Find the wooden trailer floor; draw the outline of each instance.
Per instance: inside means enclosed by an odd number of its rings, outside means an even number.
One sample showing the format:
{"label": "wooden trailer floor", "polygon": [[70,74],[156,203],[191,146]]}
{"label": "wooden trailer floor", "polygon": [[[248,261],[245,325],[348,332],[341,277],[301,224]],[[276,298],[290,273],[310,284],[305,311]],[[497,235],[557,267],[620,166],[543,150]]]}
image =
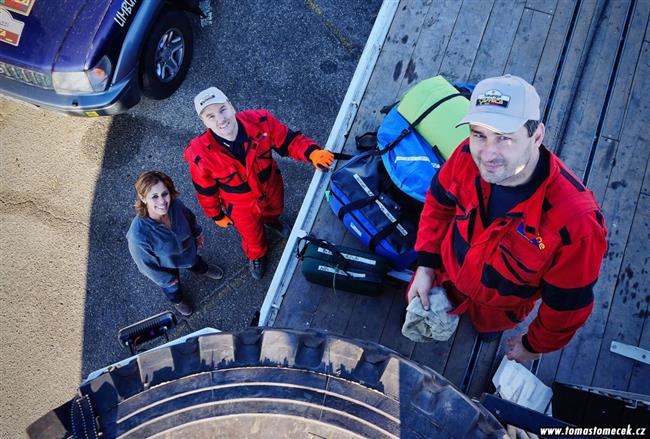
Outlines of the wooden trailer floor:
{"label": "wooden trailer floor", "polygon": [[[354,136],[376,129],[382,118],[379,109],[398,100],[416,81],[440,74],[450,81],[476,82],[486,77],[509,73],[521,76],[535,85],[542,99],[542,115],[548,131],[544,144],[560,156],[594,193],[603,210],[609,231],[609,247],[595,291],[595,309],[588,322],[564,350],[545,355],[530,368],[548,385],[554,381],[650,394],[650,366],[609,352],[612,340],[650,349],[649,291],[650,279],[650,205],[649,144],[650,84],[649,27],[650,0],[401,0],[346,141],[345,151],[355,153]],[[273,325],[277,327],[318,328],[380,343],[439,372],[471,396],[490,389],[491,378],[504,353],[505,339],[526,329],[527,322],[492,343],[480,343],[468,319],[463,317],[454,338],[444,343],[413,343],[401,335],[400,319],[405,306],[405,283],[394,282],[380,297],[367,297],[316,286],[305,281],[298,267],[293,274]],[[318,194],[319,209],[311,234],[334,242],[359,247],[324,202],[323,194]]]}

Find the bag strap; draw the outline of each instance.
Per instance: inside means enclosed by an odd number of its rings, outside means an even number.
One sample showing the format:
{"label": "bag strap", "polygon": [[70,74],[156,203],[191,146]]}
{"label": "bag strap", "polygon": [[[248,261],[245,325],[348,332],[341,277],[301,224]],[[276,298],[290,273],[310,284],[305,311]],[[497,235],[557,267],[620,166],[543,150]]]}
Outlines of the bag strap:
{"label": "bag strap", "polygon": [[462,97],[462,93],[453,93],[442,98],[437,101],[427,108],[413,123],[409,123],[409,126],[402,131],[399,136],[395,139],[388,145],[382,150],[378,151],[378,155],[383,155],[395,148],[400,142],[416,128],[429,114],[443,103],[456,97]]}
{"label": "bag strap", "polygon": [[[341,253],[336,247],[335,245],[325,240],[317,238],[310,234],[303,237],[299,239],[297,250],[297,256],[300,260],[304,260],[304,254],[308,245],[309,244],[313,244],[326,249],[331,252],[337,264],[343,267],[348,262],[345,258]],[[305,243],[301,248],[301,244],[304,242]],[[343,268],[343,271],[347,273]]]}
{"label": "bag strap", "polygon": [[369,243],[370,251],[375,252],[376,247],[380,242],[391,234],[392,234],[399,224],[399,218],[387,226],[372,237]]}
{"label": "bag strap", "polygon": [[343,153],[333,153],[335,159],[338,160],[349,160],[351,159],[356,156],[354,155]]}
{"label": "bag strap", "polygon": [[[456,97],[462,97],[462,93],[454,93],[440,99],[431,105],[412,123],[400,133],[401,134],[382,150],[377,149],[377,131],[370,131],[355,137],[355,142],[356,146],[359,151],[368,151],[374,155],[382,155],[387,153],[393,149],[408,135],[434,110],[439,106],[445,102]],[[355,155],[340,153],[334,153],[335,160],[351,160]],[[388,107],[388,111],[398,103],[382,108],[382,112]],[[443,156],[438,152],[439,158]],[[438,149],[435,145],[434,150]]]}
{"label": "bag strap", "polygon": [[344,216],[351,211],[359,209],[367,205],[374,203],[377,199],[379,198],[375,195],[369,197],[360,199],[350,203],[344,206],[342,206],[338,213],[339,220],[343,221]]}

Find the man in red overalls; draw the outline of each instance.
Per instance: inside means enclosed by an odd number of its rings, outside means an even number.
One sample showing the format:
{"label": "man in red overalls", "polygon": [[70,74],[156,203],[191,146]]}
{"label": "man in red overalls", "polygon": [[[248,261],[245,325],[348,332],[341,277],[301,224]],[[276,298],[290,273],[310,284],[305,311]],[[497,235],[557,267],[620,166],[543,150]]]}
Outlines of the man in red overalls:
{"label": "man in red overalls", "polygon": [[495,339],[499,332],[514,327],[526,318],[539,298],[541,303],[536,317],[527,328],[527,333],[509,340],[508,359],[524,362],[535,359],[542,353],[554,351],[566,345],[591,314],[594,300],[593,290],[607,246],[604,218],[591,192],[558,158],[542,144],[546,127],[540,120],[540,99],[534,87],[520,77],[507,75],[480,81],[471,95],[470,110],[460,124],[469,124],[470,137],[459,146],[432,180],[421,217],[415,249],[418,253],[418,267],[407,293],[409,300],[419,296],[425,309],[429,308],[428,295],[432,286],[443,285],[456,314],[467,313],[483,340]]}
{"label": "man in red overalls", "polygon": [[258,280],[263,277],[266,267],[266,255],[268,248],[263,225],[271,227],[286,237],[290,229],[279,220],[283,207],[284,196],[283,181],[277,164],[272,155],[272,151],[294,159],[313,163],[317,169],[327,169],[333,163],[334,157],[332,153],[322,149],[312,140],[300,133],[289,129],[266,110],[252,110],[237,112],[224,93],[214,86],[200,92],[194,99],[195,109],[206,127],[206,132],[191,140],[184,153],[199,202],[207,216],[212,218],[216,225],[223,228],[233,225],[241,235],[243,250],[248,259],[251,275]]}

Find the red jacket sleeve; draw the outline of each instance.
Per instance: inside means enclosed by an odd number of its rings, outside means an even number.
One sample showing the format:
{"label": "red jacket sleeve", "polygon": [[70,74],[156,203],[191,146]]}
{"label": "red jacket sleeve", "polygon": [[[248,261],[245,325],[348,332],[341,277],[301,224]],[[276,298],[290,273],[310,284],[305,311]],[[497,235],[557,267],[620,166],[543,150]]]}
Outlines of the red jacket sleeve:
{"label": "red jacket sleeve", "polygon": [[280,155],[285,157],[288,156],[296,160],[309,162],[309,156],[314,150],[321,149],[316,142],[303,134],[299,131],[293,131],[277,119],[267,110],[260,110],[266,116],[270,132],[270,136],[273,142],[275,151]]}
{"label": "red jacket sleeve", "polygon": [[206,216],[215,219],[223,218],[224,214],[221,209],[221,202],[220,202],[218,185],[216,181],[209,172],[203,169],[200,165],[200,159],[191,144],[185,151],[184,156],[189,168],[193,185],[195,189],[198,201]]}
{"label": "red jacket sleeve", "polygon": [[449,159],[434,176],[426,195],[423,209],[420,219],[415,248],[417,255],[417,265],[439,269],[442,265],[441,254],[441,245],[454,218],[456,205],[454,199],[449,196],[453,178],[453,169],[465,144],[463,143],[456,150]]}
{"label": "red jacket sleeve", "polygon": [[603,257],[607,249],[606,230],[603,226],[589,235],[575,243],[571,243],[560,248],[553,263],[542,279],[542,301],[537,316],[530,325],[527,333],[523,338],[523,344],[529,351],[543,353],[557,350],[567,345],[578,329],[586,322],[592,311],[594,298],[593,289],[598,277]]}

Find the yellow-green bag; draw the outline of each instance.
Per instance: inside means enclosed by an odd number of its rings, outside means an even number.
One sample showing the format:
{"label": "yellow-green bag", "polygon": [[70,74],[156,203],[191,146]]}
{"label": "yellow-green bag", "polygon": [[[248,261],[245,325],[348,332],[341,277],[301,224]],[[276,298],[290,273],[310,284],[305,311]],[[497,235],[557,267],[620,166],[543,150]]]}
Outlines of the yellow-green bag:
{"label": "yellow-green bag", "polygon": [[[461,95],[442,103],[417,125],[415,129],[429,144],[436,146],[444,158],[448,159],[451,154],[460,143],[469,136],[469,130],[467,124],[456,128],[456,126],[467,113],[469,108],[469,100]],[[457,89],[441,76],[435,76],[418,83],[406,92],[398,106],[398,111],[408,122],[412,123],[430,107],[438,101],[450,95],[459,93]]]}

